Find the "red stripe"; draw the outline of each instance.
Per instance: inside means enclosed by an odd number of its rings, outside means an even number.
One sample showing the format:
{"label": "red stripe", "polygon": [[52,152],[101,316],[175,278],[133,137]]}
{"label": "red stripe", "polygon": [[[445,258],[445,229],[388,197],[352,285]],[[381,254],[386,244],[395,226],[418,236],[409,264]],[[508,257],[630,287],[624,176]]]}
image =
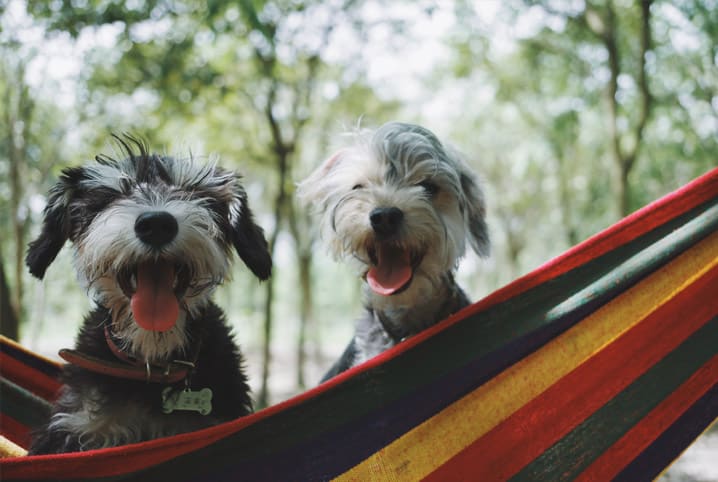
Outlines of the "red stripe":
{"label": "red stripe", "polygon": [[44,367],[47,371],[43,372],[50,376],[61,369],[61,363],[53,359],[51,359],[32,351],[15,341],[0,334],[0,353],[8,352],[13,354],[9,355],[18,360],[22,363],[26,363],[26,360],[31,360],[31,362],[40,365],[44,365]]}
{"label": "red stripe", "polygon": [[67,477],[71,473],[76,478],[106,477],[116,475],[132,473],[199,449],[235,433],[248,426],[300,402],[312,396],[315,389],[294,398],[234,421],[197,431],[135,444],[78,453],[0,459],[0,474],[9,479],[50,479]]}
{"label": "red stripe", "polygon": [[0,352],[6,351],[6,349],[14,350],[20,352],[20,357],[26,357],[30,359],[36,360],[46,365],[48,369],[59,369],[60,365],[57,361],[41,355],[32,351],[13,339],[0,335]]}
{"label": "red stripe", "polygon": [[580,475],[577,480],[586,481],[593,481],[610,480],[618,474],[644,450],[667,428],[718,382],[718,354],[702,367],[674,392],[612,446]]}
{"label": "red stripe", "polygon": [[4,477],[12,479],[62,478],[70,474],[78,478],[102,477],[132,473],[199,449],[240,431],[248,426],[305,402],[330,389],[331,384],[327,383],[248,416],[229,422],[197,431],[135,444],[78,453],[0,459],[0,471]]}
{"label": "red stripe", "polygon": [[[132,445],[86,452],[82,454],[68,454],[9,459],[0,460],[5,477],[18,479],[63,477],[70,473],[80,474],[84,477],[99,477],[133,472],[198,449],[235,433],[252,424],[294,406],[300,405],[322,393],[333,389],[358,372],[368,370],[396,356],[451,324],[538,285],[581,264],[586,260],[604,253],[635,238],[661,224],[715,197],[718,190],[718,169],[714,169],[678,190],[644,208],[551,261],[486,298],[437,325],[363,364],[345,372],[322,385],[283,402],[238,420],[199,431]],[[580,252],[585,249],[591,251],[591,256],[585,256]]]}
{"label": "red stripe", "polygon": [[335,386],[358,373],[380,365],[467,317],[472,316],[563,274],[627,243],[663,224],[718,196],[718,168],[715,168],[684,186],[631,214],[605,230],[591,237],[541,266],[446,319],[362,364],[342,373],[328,381],[325,385]]}
{"label": "red stripe", "polygon": [[22,447],[27,448],[30,442],[30,429],[26,426],[4,413],[0,413],[0,427],[2,430],[2,435],[16,444]]}
{"label": "red stripe", "polygon": [[2,377],[49,401],[53,400],[56,392],[61,385],[58,380],[17,360],[3,352],[0,352],[0,366],[2,369]]}
{"label": "red stripe", "polygon": [[480,302],[467,309],[467,314],[472,314],[482,310],[488,306],[502,302],[543,283],[633,240],[659,226],[718,196],[718,168],[715,168],[682,187],[629,215],[603,231],[596,234],[503,288],[496,291]]}
{"label": "red stripe", "polygon": [[132,473],[199,449],[236,433],[250,425],[305,402],[328,390],[331,384],[323,384],[285,401],[259,411],[251,415],[229,422],[197,431],[135,444],[111,448],[94,450],[88,452],[0,459],[0,472],[5,477],[11,479],[44,479],[63,478],[70,474],[77,478],[104,477]]}
{"label": "red stripe", "polygon": [[469,472],[474,480],[503,480],[515,474],[621,391],[718,313],[718,299],[715,295],[715,287],[718,283],[718,267],[713,269],[594,356],[575,369],[429,475],[426,480],[435,481],[463,480]]}
{"label": "red stripe", "polygon": [[[0,459],[0,471],[7,479],[47,479],[64,478],[71,474],[76,478],[96,478],[131,473],[158,464],[207,445],[227,435],[230,426],[236,431],[239,424],[232,422],[211,428],[147,442],[79,453],[72,453],[4,459]],[[220,427],[224,430],[214,430]]]}

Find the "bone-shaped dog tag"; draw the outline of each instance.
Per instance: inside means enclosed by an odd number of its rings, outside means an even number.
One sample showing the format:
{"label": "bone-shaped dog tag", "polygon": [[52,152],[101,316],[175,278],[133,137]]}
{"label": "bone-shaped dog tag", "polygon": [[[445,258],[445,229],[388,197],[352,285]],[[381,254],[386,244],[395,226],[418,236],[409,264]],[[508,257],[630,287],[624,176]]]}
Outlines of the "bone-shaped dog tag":
{"label": "bone-shaped dog tag", "polygon": [[176,410],[181,410],[196,411],[203,415],[208,415],[212,409],[211,401],[212,397],[212,391],[208,388],[204,388],[198,391],[194,391],[187,389],[179,391],[175,391],[170,387],[166,387],[162,393],[162,408],[164,413],[170,413]]}

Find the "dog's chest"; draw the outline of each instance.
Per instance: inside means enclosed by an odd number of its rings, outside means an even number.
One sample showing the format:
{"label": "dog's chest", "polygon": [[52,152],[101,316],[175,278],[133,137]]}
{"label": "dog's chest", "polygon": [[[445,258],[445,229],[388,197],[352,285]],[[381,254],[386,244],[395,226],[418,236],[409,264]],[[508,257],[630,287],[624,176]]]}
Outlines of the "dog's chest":
{"label": "dog's chest", "polygon": [[81,450],[109,447],[169,436],[199,429],[218,423],[217,419],[211,415],[202,415],[195,411],[175,411],[168,414],[162,412],[160,395],[154,387],[148,387],[148,392],[143,399],[130,392],[124,397],[108,398],[107,394],[100,394],[96,388],[80,395],[71,390],[67,390],[59,401],[60,410],[53,415],[49,426],[54,430],[66,432],[79,442]]}

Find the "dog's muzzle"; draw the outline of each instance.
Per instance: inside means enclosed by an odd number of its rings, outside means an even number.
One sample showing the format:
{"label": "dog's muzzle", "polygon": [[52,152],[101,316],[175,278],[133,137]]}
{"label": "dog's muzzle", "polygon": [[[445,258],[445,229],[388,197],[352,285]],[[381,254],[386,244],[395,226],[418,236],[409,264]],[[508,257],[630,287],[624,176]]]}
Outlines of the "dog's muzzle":
{"label": "dog's muzzle", "polygon": [[[174,327],[179,315],[179,298],[189,285],[189,277],[183,264],[161,257],[153,257],[139,262],[136,266],[126,267],[118,276],[118,281],[125,294],[129,299],[134,320],[143,329],[160,332],[167,331]],[[134,227],[137,238],[154,251],[159,251],[174,240],[178,232],[178,224],[174,216],[165,211],[152,211],[138,215]]]}
{"label": "dog's muzzle", "polygon": [[414,271],[424,256],[407,249],[400,241],[400,234],[404,219],[404,212],[397,207],[380,207],[372,210],[368,216],[375,235],[374,243],[367,247],[367,251],[372,265],[366,273],[366,280],[369,286],[375,293],[386,296],[400,293],[409,286],[413,278]]}

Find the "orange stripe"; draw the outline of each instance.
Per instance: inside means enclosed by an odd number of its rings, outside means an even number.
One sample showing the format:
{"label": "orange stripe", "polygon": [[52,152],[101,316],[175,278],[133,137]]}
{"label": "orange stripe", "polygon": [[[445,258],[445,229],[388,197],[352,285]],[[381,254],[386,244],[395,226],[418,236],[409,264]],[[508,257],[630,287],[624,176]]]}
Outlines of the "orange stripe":
{"label": "orange stripe", "polygon": [[6,345],[12,349],[22,352],[23,355],[37,360],[58,369],[62,366],[58,361],[32,351],[19,343],[18,342],[3,335],[0,335],[0,353],[4,352],[3,345]]}
{"label": "orange stripe", "polygon": [[687,380],[681,387],[664,400],[641,421],[622,437],[584,471],[576,480],[583,481],[591,481],[610,480],[618,474],[646,448],[668,427],[672,424],[688,409],[718,382],[718,355],[716,355]]}
{"label": "orange stripe", "polygon": [[[429,475],[425,480],[436,481],[463,480],[468,473],[476,480],[503,480],[516,473],[627,386],[709,320],[718,310],[718,299],[715,295],[715,287],[718,283],[718,268],[714,268],[631,329],[528,403],[485,435],[474,442]],[[672,324],[670,320],[682,320]]]}
{"label": "orange stripe", "polygon": [[425,477],[487,433],[572,371],[643,320],[662,305],[668,302],[718,265],[718,233],[714,233],[667,265],[652,274],[537,351],[517,362],[467,395],[453,402],[440,412],[409,431],[335,479],[360,481],[372,479],[381,471],[404,480],[418,480]]}

